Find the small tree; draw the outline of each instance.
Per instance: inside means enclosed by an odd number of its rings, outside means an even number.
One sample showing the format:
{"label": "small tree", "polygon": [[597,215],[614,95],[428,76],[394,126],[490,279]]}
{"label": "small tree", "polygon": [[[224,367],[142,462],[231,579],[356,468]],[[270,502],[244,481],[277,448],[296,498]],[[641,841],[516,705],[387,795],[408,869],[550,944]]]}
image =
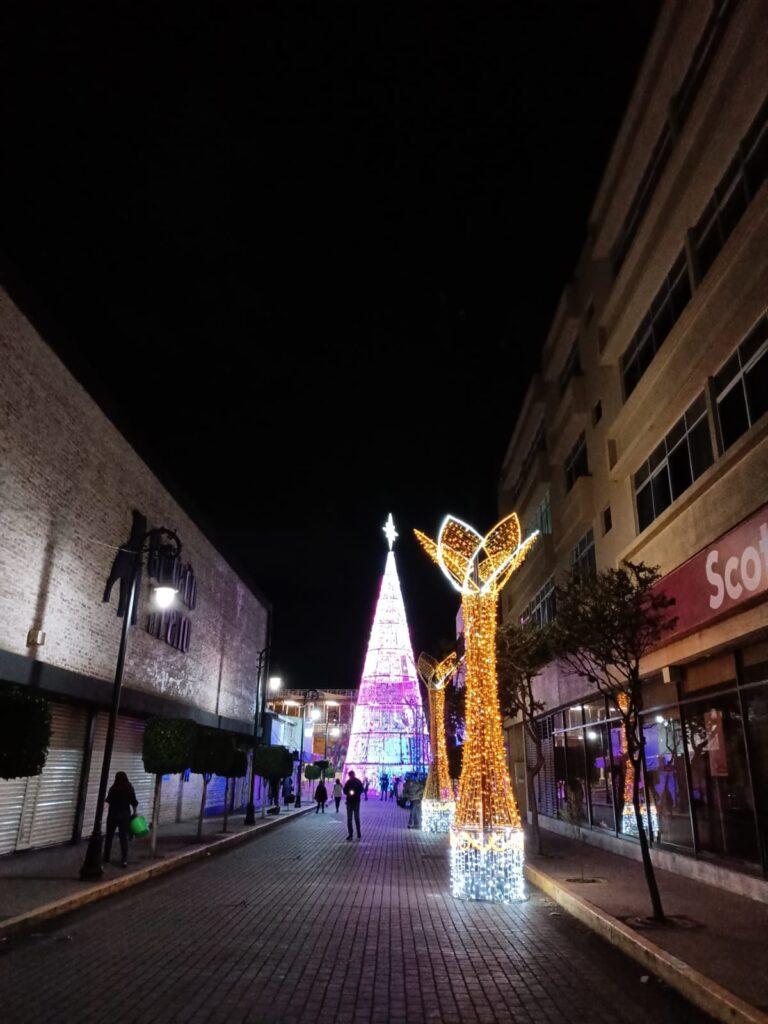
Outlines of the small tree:
{"label": "small tree", "polygon": [[163,775],[185,772],[192,762],[198,728],[194,721],[181,719],[156,717],[148,720],[143,736],[142,754],[145,771],[155,775],[155,785],[150,846],[151,856],[155,855],[158,835],[162,782]]}
{"label": "small tree", "polygon": [[541,736],[536,728],[535,717],[545,706],[535,699],[533,689],[534,679],[553,658],[552,635],[552,626],[530,623],[520,626],[512,621],[499,631],[497,645],[500,701],[502,712],[512,719],[521,716],[525,740],[529,741],[535,755],[533,763],[529,763],[526,748],[525,757],[528,802],[531,812],[531,825],[536,852],[542,854],[542,849],[535,781],[544,764]]}
{"label": "small tree", "polygon": [[[291,752],[283,745],[276,746],[259,746],[254,751],[254,773],[267,782],[270,788],[277,792],[280,780],[293,773],[293,760]],[[265,817],[265,801],[262,801],[262,817]],[[277,813],[279,813],[279,797],[276,801]]]}
{"label": "small tree", "polygon": [[40,775],[46,762],[51,732],[51,714],[49,702],[41,695],[15,687],[0,693],[0,778],[8,780]]}
{"label": "small tree", "polygon": [[625,563],[621,568],[602,571],[592,576],[572,575],[566,585],[557,590],[557,618],[555,622],[557,653],[562,663],[573,673],[590,682],[601,693],[612,700],[621,718],[627,753],[627,762],[633,772],[632,801],[645,876],[655,921],[664,921],[664,915],[639,801],[639,786],[643,761],[644,739],[640,725],[641,695],[640,663],[643,657],[662,643],[665,633],[674,628],[677,619],[668,612],[675,601],[654,587],[661,578],[657,568],[642,564]]}
{"label": "small tree", "polygon": [[[246,752],[240,749],[234,749],[231,763],[227,772],[223,773],[226,779],[225,790],[223,832],[227,832],[229,809],[229,779],[235,780],[246,775],[248,767],[248,760]],[[233,792],[234,790],[234,780],[233,782]]]}
{"label": "small tree", "polygon": [[202,836],[203,819],[208,786],[213,775],[225,775],[230,769],[235,748],[231,736],[221,730],[201,727],[198,731],[193,753],[191,769],[194,773],[202,774],[203,782],[203,788],[198,821],[197,836],[199,840]]}
{"label": "small tree", "polygon": [[322,770],[317,762],[312,764],[306,764],[304,772],[305,778],[309,781],[317,781],[321,776]]}

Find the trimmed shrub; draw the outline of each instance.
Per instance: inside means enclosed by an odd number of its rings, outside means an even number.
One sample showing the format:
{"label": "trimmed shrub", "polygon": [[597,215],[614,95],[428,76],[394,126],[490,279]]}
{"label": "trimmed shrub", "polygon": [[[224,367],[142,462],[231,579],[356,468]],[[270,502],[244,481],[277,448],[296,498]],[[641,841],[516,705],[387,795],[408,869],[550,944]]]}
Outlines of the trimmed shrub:
{"label": "trimmed shrub", "polygon": [[152,774],[171,774],[185,772],[192,763],[197,736],[198,726],[190,720],[156,717],[148,720],[144,733],[142,754],[145,770]]}
{"label": "trimmed shrub", "polygon": [[51,712],[48,700],[39,694],[15,687],[0,693],[0,778],[8,780],[40,775],[46,761],[51,733]]}

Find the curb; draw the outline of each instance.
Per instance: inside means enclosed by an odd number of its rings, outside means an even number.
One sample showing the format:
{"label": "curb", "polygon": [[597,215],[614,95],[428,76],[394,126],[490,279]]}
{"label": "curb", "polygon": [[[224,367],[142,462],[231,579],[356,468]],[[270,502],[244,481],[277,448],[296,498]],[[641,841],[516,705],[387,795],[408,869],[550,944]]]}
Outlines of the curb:
{"label": "curb", "polygon": [[768,1024],[768,1015],[715,982],[587,900],[571,892],[550,876],[530,864],[526,864],[524,870],[527,880],[546,894],[571,915],[674,988],[690,1002],[717,1020],[729,1024]]}
{"label": "curb", "polygon": [[260,824],[187,852],[157,861],[128,875],[89,886],[78,892],[40,906],[25,913],[0,922],[0,941],[20,934],[37,925],[81,908],[85,906],[214,854],[222,853],[239,844],[277,826],[291,821],[312,809],[311,804],[288,817],[276,816]]}

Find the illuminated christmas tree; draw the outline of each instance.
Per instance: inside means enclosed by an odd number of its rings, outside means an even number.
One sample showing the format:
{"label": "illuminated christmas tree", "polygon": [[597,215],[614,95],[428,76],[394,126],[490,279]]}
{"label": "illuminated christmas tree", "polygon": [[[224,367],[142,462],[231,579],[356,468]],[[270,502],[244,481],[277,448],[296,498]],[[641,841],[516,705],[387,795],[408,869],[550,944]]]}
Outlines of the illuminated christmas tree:
{"label": "illuminated christmas tree", "polygon": [[538,534],[522,540],[518,518],[514,513],[499,522],[484,538],[469,525],[449,516],[444,520],[436,543],[416,530],[419,541],[461,595],[465,634],[466,684],[466,733],[457,807],[450,833],[452,894],[457,897],[505,902],[523,897],[524,840],[520,816],[512,789],[504,750],[496,668],[497,607],[499,591],[522,562]]}
{"label": "illuminated christmas tree", "polygon": [[353,769],[359,779],[367,777],[372,789],[378,789],[381,776],[385,774],[391,779],[412,771],[425,771],[429,762],[429,735],[416,673],[406,615],[393,549],[397,535],[391,513],[384,528],[389,548],[372,627],[348,745],[345,773]]}

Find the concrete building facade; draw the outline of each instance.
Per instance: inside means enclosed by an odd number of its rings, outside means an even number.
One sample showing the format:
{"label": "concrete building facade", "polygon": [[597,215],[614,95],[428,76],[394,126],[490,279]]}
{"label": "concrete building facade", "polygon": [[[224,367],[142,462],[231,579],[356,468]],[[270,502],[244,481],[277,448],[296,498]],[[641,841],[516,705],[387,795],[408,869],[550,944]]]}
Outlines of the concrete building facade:
{"label": "concrete building facade", "polygon": [[[768,114],[768,4],[718,1],[698,4],[665,3],[591,211],[586,244],[556,312],[543,347],[541,370],[531,382],[508,447],[498,488],[501,512],[517,510],[525,527],[542,531],[541,541],[501,597],[503,617],[546,621],[556,614],[554,587],[564,574],[616,566],[626,560],[658,566],[681,619],[673,635],[646,663],[646,810],[660,862],[768,899],[768,612]],[[636,847],[622,824],[619,729],[610,707],[583,683],[551,667],[538,682],[546,709],[539,722],[548,757],[537,791],[545,823],[556,829],[576,818],[587,836],[635,856]]]}
{"label": "concrete building facade", "polygon": [[[145,516],[149,525],[173,528],[181,538],[185,585],[173,613],[158,617],[150,603],[150,581],[144,572],[136,624],[130,632],[113,770],[125,769],[138,792],[142,813],[151,813],[152,783],[141,762],[141,739],[146,718],[153,713],[186,718],[244,735],[252,732],[260,653],[268,644],[270,606],[262,595],[238,576],[65,367],[5,291],[0,291],[0,522],[0,684],[35,688],[53,703],[53,738],[46,767],[39,778],[0,781],[0,853],[69,840],[89,832],[92,822],[121,625],[116,613],[117,586],[109,603],[101,601],[116,551],[128,539],[134,508]],[[165,780],[161,816],[177,819],[193,814],[199,802],[199,778],[174,776]],[[210,790],[209,807],[222,800],[224,781]]]}

